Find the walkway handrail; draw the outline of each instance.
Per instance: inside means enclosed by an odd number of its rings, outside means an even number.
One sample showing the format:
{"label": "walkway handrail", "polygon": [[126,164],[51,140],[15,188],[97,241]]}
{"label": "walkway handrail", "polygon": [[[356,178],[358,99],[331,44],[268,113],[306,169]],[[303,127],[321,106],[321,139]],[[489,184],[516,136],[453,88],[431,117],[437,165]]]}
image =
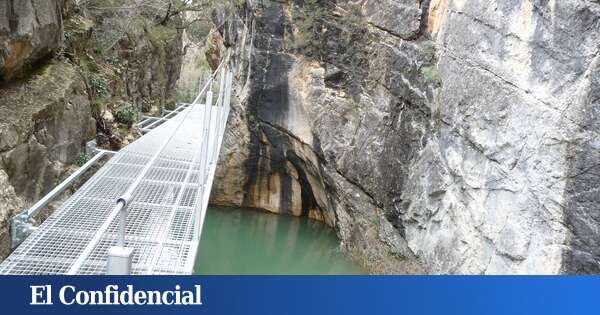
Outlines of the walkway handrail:
{"label": "walkway handrail", "polygon": [[12,218],[10,230],[11,236],[11,248],[14,249],[20,245],[29,234],[38,228],[27,221],[36,214],[58,196],[89,169],[102,158],[107,155],[115,154],[116,152],[112,151],[96,149],[97,154],[95,155],[64,180],[37,202],[29,208],[22,211]]}
{"label": "walkway handrail", "polygon": [[[217,129],[218,134],[216,140],[217,141],[221,142],[225,132],[221,132],[221,124],[226,124],[226,120],[228,116],[230,108],[231,94],[233,75],[231,70],[224,72],[225,78],[224,86],[225,90],[225,94],[222,100],[220,108],[219,118],[218,122],[219,126]],[[194,226],[196,230],[194,235],[200,237],[206,212],[205,206],[208,206],[208,199],[201,198],[203,203],[201,206],[202,211],[195,220]],[[221,146],[219,145],[214,146],[215,150],[212,154],[210,159],[213,160],[218,159],[217,148]],[[197,193],[204,195],[205,193],[204,188]],[[216,165],[213,165],[213,172],[216,171]],[[208,188],[212,185],[211,181],[207,186]],[[210,175],[208,178],[212,178]],[[207,176],[206,174],[203,176]]]}
{"label": "walkway handrail", "polygon": [[229,62],[230,55],[229,51],[227,55],[224,59],[223,59],[217,68],[211,75],[204,86],[201,90],[196,98],[192,103],[193,105],[197,103],[203,94],[212,82],[212,81],[219,71],[223,65],[227,62]]}
{"label": "walkway handrail", "polygon": [[92,166],[99,160],[107,154],[113,154],[116,152],[104,150],[98,150],[98,153],[90,159],[51,191],[27,210],[27,216],[30,217],[36,214],[53,199],[59,194],[65,190],[69,185]]}

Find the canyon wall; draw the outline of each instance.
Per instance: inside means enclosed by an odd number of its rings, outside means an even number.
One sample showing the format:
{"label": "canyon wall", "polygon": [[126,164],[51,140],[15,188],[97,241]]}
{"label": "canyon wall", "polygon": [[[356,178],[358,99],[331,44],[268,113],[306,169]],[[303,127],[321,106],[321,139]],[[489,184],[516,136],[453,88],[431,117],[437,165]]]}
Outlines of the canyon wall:
{"label": "canyon wall", "polygon": [[231,19],[214,14],[227,45],[247,46],[236,54],[239,67],[235,97],[212,197],[214,203],[263,209],[322,220],[336,229],[344,248],[373,272],[495,274],[500,273],[599,273],[600,199],[597,189],[600,180],[599,125],[599,90],[600,5],[597,1],[577,0],[445,0],[325,1],[307,0],[246,2]]}

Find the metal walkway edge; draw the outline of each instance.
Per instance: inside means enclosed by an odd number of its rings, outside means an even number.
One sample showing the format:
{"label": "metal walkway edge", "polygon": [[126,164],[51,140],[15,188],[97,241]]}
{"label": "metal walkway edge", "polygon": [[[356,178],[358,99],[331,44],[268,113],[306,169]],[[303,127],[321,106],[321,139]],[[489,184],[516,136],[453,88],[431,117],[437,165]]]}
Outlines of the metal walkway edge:
{"label": "metal walkway edge", "polygon": [[[107,270],[108,249],[117,245],[133,249],[131,274],[188,274],[192,273],[220,148],[229,112],[232,75],[224,61],[192,104],[179,111],[140,138],[117,153],[24,241],[0,266],[0,274],[105,274]],[[219,84],[218,99],[213,103],[212,86]],[[200,105],[200,99],[207,101]]]}

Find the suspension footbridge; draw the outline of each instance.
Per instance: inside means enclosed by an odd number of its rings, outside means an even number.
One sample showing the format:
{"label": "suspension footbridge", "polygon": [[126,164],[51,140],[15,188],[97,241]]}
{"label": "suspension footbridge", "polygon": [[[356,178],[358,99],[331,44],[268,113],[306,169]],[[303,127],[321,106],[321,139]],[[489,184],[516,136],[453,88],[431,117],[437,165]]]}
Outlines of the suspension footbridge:
{"label": "suspension footbridge", "polygon": [[[8,258],[0,264],[0,274],[191,274],[194,264],[222,140],[230,108],[232,73],[224,60],[219,67],[210,77],[194,101],[189,104],[182,104],[162,118],[147,117],[139,124],[144,136],[117,152],[98,150],[93,158],[36,204],[16,217],[11,227],[13,241],[19,244]],[[109,155],[109,160],[47,219],[38,227],[32,227],[27,221],[95,163]],[[215,97],[212,90],[218,90]]]}

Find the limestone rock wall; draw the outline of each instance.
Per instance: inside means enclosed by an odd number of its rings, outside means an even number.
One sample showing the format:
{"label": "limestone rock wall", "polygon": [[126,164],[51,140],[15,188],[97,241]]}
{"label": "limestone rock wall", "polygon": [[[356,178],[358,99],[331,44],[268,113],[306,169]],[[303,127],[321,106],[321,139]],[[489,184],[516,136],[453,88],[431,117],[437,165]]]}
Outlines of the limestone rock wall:
{"label": "limestone rock wall", "polygon": [[25,209],[26,205],[37,200],[55,186],[68,172],[82,150],[84,143],[95,136],[95,128],[85,83],[75,67],[62,61],[51,61],[52,54],[63,45],[63,6],[71,1],[57,0],[41,1],[35,0],[15,1],[9,0],[0,2],[0,109],[0,259],[8,255],[10,247],[9,222],[16,213]]}
{"label": "limestone rock wall", "polygon": [[27,67],[31,68],[33,63],[47,56],[60,47],[63,41],[62,30],[62,7],[65,0],[5,0],[0,3],[0,81],[6,81],[12,79],[23,71],[28,71]]}
{"label": "limestone rock wall", "polygon": [[0,257],[4,257],[7,252],[9,242],[8,233],[8,221],[17,212],[24,209],[25,205],[36,201],[53,188],[71,169],[87,141],[95,136],[95,123],[92,117],[86,87],[75,67],[64,62],[54,62],[45,66],[34,75],[24,81],[7,85],[0,89],[0,160],[0,213]]}
{"label": "limestone rock wall", "polygon": [[[591,246],[580,247],[581,243],[597,243],[597,234],[590,232],[599,199],[591,197],[587,188],[574,192],[572,187],[599,182],[589,175],[595,169],[588,145],[598,137],[592,126],[596,118],[592,113],[599,104],[595,101],[599,39],[600,5],[587,1],[475,1],[468,4],[461,1],[431,1],[427,24],[438,51],[438,69],[442,85],[437,95],[435,112],[439,116],[435,137],[424,148],[409,177],[410,185],[404,193],[403,207],[399,214],[410,248],[435,272],[522,273],[599,272],[598,257]],[[586,162],[580,163],[582,154]]]}
{"label": "limestone rock wall", "polygon": [[[95,125],[91,115],[85,86],[75,68],[65,63],[56,62],[47,66],[38,74],[21,84],[8,85],[0,91],[0,107],[3,114],[0,123],[2,134],[1,140],[4,145],[0,149],[3,168],[8,175],[17,193],[24,196],[28,200],[34,200],[54,185],[62,170],[64,164],[69,164],[75,161],[86,141],[92,138],[95,133]],[[23,88],[27,89],[28,93],[22,93]]]}
{"label": "limestone rock wall", "polygon": [[[324,220],[336,229],[344,247],[374,272],[477,273],[599,273],[598,196],[598,82],[600,5],[594,1],[497,0],[365,1],[321,2],[321,8],[331,23],[327,24],[322,57],[316,58],[294,49],[293,42],[302,24],[292,17],[304,4],[300,1],[266,1],[241,7],[231,39],[249,46],[239,59],[237,98],[213,195],[215,203],[248,206]],[[359,6],[360,25],[368,36],[349,37],[340,26],[352,6]]]}
{"label": "limestone rock wall", "polygon": [[173,109],[176,101],[176,84],[179,79],[183,60],[183,42],[184,24],[181,16],[176,14],[162,24],[157,21],[159,14],[161,20],[165,17],[159,10],[161,4],[157,2],[155,6],[147,1],[135,9],[131,9],[129,0],[112,1],[108,8],[103,0],[91,0],[70,6],[70,11],[64,22],[65,46],[63,54],[73,64],[77,66],[87,84],[89,98],[94,109],[93,114],[98,122],[97,144],[102,147],[116,151],[134,140],[142,134],[133,123],[141,113],[152,115],[159,115],[163,109]]}

